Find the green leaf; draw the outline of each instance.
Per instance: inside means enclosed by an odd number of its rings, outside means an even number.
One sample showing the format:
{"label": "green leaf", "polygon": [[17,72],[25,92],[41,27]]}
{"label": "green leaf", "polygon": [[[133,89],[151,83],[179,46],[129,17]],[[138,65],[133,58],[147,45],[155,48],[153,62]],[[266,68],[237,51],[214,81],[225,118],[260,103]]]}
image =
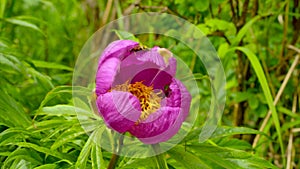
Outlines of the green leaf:
{"label": "green leaf", "polygon": [[44,164],[46,165],[41,165],[37,167],[33,168],[36,169],[56,169],[58,166],[55,164]]}
{"label": "green leaf", "polygon": [[73,68],[63,65],[56,63],[43,61],[35,60],[31,60],[31,61],[36,67],[41,68],[57,69],[64,70],[73,71]]}
{"label": "green leaf", "polygon": [[300,115],[298,113],[294,113],[290,110],[286,108],[279,106],[278,108],[278,112],[279,111],[285,114],[294,118],[300,119]]}
{"label": "green leaf", "polygon": [[253,97],[250,97],[248,101],[250,108],[254,110],[255,109],[259,106],[259,102],[258,98],[254,95],[251,96]]}
{"label": "green leaf", "polygon": [[139,38],[138,40],[133,34],[126,31],[120,30],[113,29],[115,30],[112,30],[116,33],[119,38],[119,39],[124,40],[132,40],[138,42],[139,42]]}
{"label": "green leaf", "polygon": [[245,127],[237,127],[221,126],[223,127],[218,127],[215,131],[211,137],[212,138],[216,138],[229,136],[233,135],[242,134],[260,134],[264,135],[268,137],[268,135],[264,133],[254,129]]}
{"label": "green leaf", "polygon": [[92,90],[89,89],[84,87],[78,86],[59,86],[54,88],[49,92],[47,94],[41,103],[39,107],[39,109],[40,109],[45,106],[48,102],[56,97],[57,97],[62,94],[71,94],[75,93],[79,95],[81,95],[81,94],[85,96],[92,95]]}
{"label": "green leaf", "polygon": [[237,35],[233,40],[232,42],[232,46],[237,46],[238,44],[248,31],[251,26],[258,20],[262,17],[260,16],[256,16],[253,18],[244,25],[240,30]]}
{"label": "green leaf", "polygon": [[173,158],[179,163],[183,166],[188,169],[196,169],[203,168],[203,169],[207,168],[211,168],[206,164],[199,158],[193,154],[189,152],[185,151],[184,147],[180,146],[175,146],[175,147],[169,150],[168,153],[168,154]]}
{"label": "green leaf", "polygon": [[156,162],[154,157],[150,157],[146,158],[132,158],[125,162],[124,161],[121,162],[120,163],[124,162],[126,164],[124,164],[119,166],[119,168],[125,169],[142,168],[157,168]]}
{"label": "green leaf", "polygon": [[30,125],[31,123],[29,115],[25,113],[22,106],[16,102],[14,98],[13,98],[4,91],[3,91],[1,87],[0,92],[0,123],[7,125],[5,126],[14,127],[25,127]]}
{"label": "green leaf", "polygon": [[229,37],[230,36],[232,36],[236,34],[236,29],[235,25],[231,22],[225,21],[226,20],[217,19],[213,18],[215,19],[207,19],[205,22],[206,25],[211,28],[210,34],[211,33],[217,31],[224,31],[225,35]]}
{"label": "green leaf", "polygon": [[91,157],[92,167],[94,169],[105,169],[106,167],[105,168],[105,163],[103,159],[102,152],[100,145],[99,145],[96,143],[94,143],[92,147],[91,153]]}
{"label": "green leaf", "polygon": [[30,131],[24,130],[24,128],[17,128],[11,127],[5,130],[0,133],[0,146],[2,146],[11,142],[13,142],[17,140],[19,138],[24,139],[32,134]]}
{"label": "green leaf", "polygon": [[45,75],[38,71],[32,68],[28,68],[27,70],[29,74],[30,73],[33,76],[37,83],[41,85],[39,86],[42,86],[45,91],[47,91],[53,88],[54,88],[54,86],[51,81],[51,78],[49,76]]}
{"label": "green leaf", "polygon": [[10,143],[10,144],[19,146],[20,147],[32,148],[33,149],[39,152],[44,153],[44,154],[53,156],[58,158],[64,160],[70,164],[72,164],[74,160],[74,157],[70,155],[63,153],[61,153],[57,151],[49,149],[43,146],[41,146],[31,143],[22,142],[19,142],[15,143]]}
{"label": "green leaf", "polygon": [[245,92],[237,92],[235,97],[234,98],[235,102],[239,102],[237,103],[242,102],[247,100],[251,97],[252,97],[253,94],[247,91]]}
{"label": "green leaf", "polygon": [[6,4],[7,1],[5,0],[0,0],[0,5],[1,3],[0,10],[0,18],[3,18],[4,16],[4,15]]}
{"label": "green leaf", "polygon": [[250,150],[252,149],[252,145],[247,141],[234,138],[225,138],[221,139],[221,140],[217,142],[217,146],[218,145],[222,147],[226,147],[240,150]]}
{"label": "green leaf", "polygon": [[5,21],[10,23],[13,24],[25,27],[30,28],[37,31],[38,32],[45,36],[45,35],[41,29],[37,26],[34,24],[24,20],[22,20],[15,18],[6,18]]}
{"label": "green leaf", "polygon": [[81,135],[86,134],[84,130],[80,127],[82,126],[77,126],[73,127],[69,129],[64,132],[59,136],[51,147],[52,150],[56,149],[64,144],[68,142],[72,142],[74,139],[75,138]]}
{"label": "green leaf", "polygon": [[20,169],[29,168],[31,164],[31,163],[21,158],[19,159],[17,159],[11,164],[10,169]]}
{"label": "green leaf", "polygon": [[194,153],[199,155],[199,159],[200,158],[204,161],[208,161],[212,162],[212,164],[211,168],[220,168],[215,166],[215,164],[216,164],[225,168],[236,168],[245,169],[243,168],[252,169],[261,169],[268,168],[277,169],[277,167],[273,165],[269,162],[265,160],[255,156],[254,155],[247,152],[228,148],[224,148],[216,146],[212,146],[207,144],[200,144],[196,145],[190,145],[187,147],[187,151],[191,149]]}
{"label": "green leaf", "polygon": [[19,72],[20,72],[20,67],[19,69],[18,64],[20,64],[20,63],[14,56],[8,55],[3,55],[1,52],[0,54],[0,65],[4,66],[4,65],[9,67]]}
{"label": "green leaf", "polygon": [[242,52],[247,56],[251,63],[261,85],[262,89],[267,101],[269,107],[272,113],[273,123],[274,121],[275,126],[278,136],[278,140],[280,145],[283,162],[285,165],[285,150],[283,144],[281,133],[281,131],[279,119],[276,109],[273,103],[273,98],[271,94],[269,86],[264,73],[261,65],[257,57],[253,52],[246,48],[242,47],[237,47],[232,49],[238,50]]}
{"label": "green leaf", "polygon": [[199,1],[195,1],[194,4],[196,10],[200,12],[206,11],[209,7],[209,2],[210,4],[209,0],[203,0]]}
{"label": "green leaf", "polygon": [[88,158],[90,154],[92,147],[93,135],[92,137],[93,133],[89,138],[85,144],[82,148],[80,153],[77,159],[76,164],[75,163],[76,168],[85,168],[87,167],[86,164],[88,160]]}
{"label": "green leaf", "polygon": [[20,159],[26,160],[26,161],[31,163],[33,165],[41,165],[43,160],[39,155],[38,153],[32,150],[30,150],[22,148],[23,149],[17,149],[8,156],[4,162],[3,166],[1,167],[5,168],[10,164],[11,164],[12,161],[16,161]]}
{"label": "green leaf", "polygon": [[155,152],[156,156],[155,156],[157,167],[161,169],[168,169],[167,163],[166,162],[165,155],[166,154],[162,153],[161,152],[160,144],[158,142],[157,144],[153,144],[151,145],[154,152]]}
{"label": "green leaf", "polygon": [[283,124],[282,129],[283,132],[291,128],[299,126],[297,127],[300,127],[299,124],[300,126],[300,119],[297,119],[297,120],[290,122],[286,122]]}
{"label": "green leaf", "polygon": [[[268,135],[264,133],[254,129],[245,127],[240,127],[222,126],[218,126],[214,132],[211,136],[210,138],[212,139],[214,138],[218,138],[230,136],[240,134],[261,134],[271,139]],[[198,137],[202,130],[202,128],[196,128],[192,130],[184,140],[185,141],[189,141],[194,140]]]}
{"label": "green leaf", "polygon": [[76,164],[75,163],[76,168],[86,168],[86,164],[88,160],[88,158],[91,154],[92,164],[93,168],[102,169],[100,168],[105,168],[107,167],[103,166],[104,162],[102,155],[101,149],[98,144],[100,144],[100,140],[102,136],[102,134],[105,128],[106,127],[102,126],[94,131],[90,136],[89,138],[83,147],[78,157]]}
{"label": "green leaf", "polygon": [[40,115],[57,116],[78,116],[76,115],[84,116],[92,118],[95,118],[100,117],[88,111],[81,108],[69,105],[54,105],[56,106],[47,107],[43,107],[38,114]]}
{"label": "green leaf", "polygon": [[47,130],[52,129],[56,126],[58,126],[62,124],[67,125],[73,124],[77,124],[77,120],[73,119],[68,120],[62,119],[51,119],[49,120],[45,120],[38,122],[34,123],[34,125],[30,126],[27,128],[28,130],[33,129],[33,131],[37,131],[39,132],[43,130]]}

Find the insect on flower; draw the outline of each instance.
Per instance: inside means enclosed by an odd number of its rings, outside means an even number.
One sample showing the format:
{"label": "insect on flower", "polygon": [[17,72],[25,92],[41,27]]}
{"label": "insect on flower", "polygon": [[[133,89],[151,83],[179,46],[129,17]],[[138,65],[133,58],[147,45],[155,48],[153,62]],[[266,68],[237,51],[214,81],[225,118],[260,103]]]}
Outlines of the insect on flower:
{"label": "insect on flower", "polygon": [[102,54],[99,61],[96,77],[96,102],[99,113],[108,127],[120,133],[128,132],[146,144],[154,144],[168,140],[176,134],[189,113],[191,98],[190,94],[182,82],[175,78],[176,70],[176,60],[171,52],[164,48],[155,47],[147,49],[138,43],[130,40],[118,40],[109,44]]}

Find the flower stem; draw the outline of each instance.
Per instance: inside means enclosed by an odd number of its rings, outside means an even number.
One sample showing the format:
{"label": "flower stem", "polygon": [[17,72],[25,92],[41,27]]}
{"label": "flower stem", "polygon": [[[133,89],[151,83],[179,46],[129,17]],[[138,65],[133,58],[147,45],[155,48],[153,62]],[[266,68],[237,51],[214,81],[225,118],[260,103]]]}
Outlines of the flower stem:
{"label": "flower stem", "polygon": [[152,147],[155,153],[156,154],[158,155],[155,156],[157,164],[159,168],[160,169],[168,169],[168,167],[163,153],[161,153],[161,149],[159,144],[152,144]]}
{"label": "flower stem", "polygon": [[113,153],[109,164],[107,169],[113,169],[115,168],[117,163],[120,156],[119,155],[121,152],[123,145],[124,135],[122,134],[119,139],[118,150],[117,148],[117,153]]}

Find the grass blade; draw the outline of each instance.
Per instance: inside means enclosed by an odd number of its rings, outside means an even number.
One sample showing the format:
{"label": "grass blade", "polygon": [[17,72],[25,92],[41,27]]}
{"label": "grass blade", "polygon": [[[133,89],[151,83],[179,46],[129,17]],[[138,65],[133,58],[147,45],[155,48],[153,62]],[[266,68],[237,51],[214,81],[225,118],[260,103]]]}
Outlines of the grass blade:
{"label": "grass blade", "polygon": [[278,115],[276,109],[275,105],[273,103],[273,98],[271,94],[270,89],[261,65],[257,57],[253,52],[248,49],[244,47],[237,47],[233,49],[235,49],[240,51],[244,53],[248,58],[257,76],[260,83],[267,102],[270,109],[272,113],[273,121],[275,125],[276,131],[278,135],[278,140],[280,145],[283,163],[283,164],[287,163],[285,161],[285,152],[282,139],[281,133],[281,129]]}

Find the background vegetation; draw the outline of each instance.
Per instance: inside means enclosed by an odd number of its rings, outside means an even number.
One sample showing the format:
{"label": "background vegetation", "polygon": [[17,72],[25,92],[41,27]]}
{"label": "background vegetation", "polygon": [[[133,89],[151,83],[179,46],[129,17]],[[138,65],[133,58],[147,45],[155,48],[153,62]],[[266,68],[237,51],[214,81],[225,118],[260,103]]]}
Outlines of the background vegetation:
{"label": "background vegetation", "polygon": [[[300,4],[299,0],[268,0],[264,1],[252,0],[174,0],[170,1],[112,0],[105,1],[99,0],[0,0],[0,86],[0,167],[5,168],[106,168],[112,155],[103,150],[86,135],[77,119],[72,102],[72,74],[76,59],[84,43],[100,27],[121,16],[144,11],[164,12],[179,16],[194,24],[208,36],[220,56],[226,74],[227,84],[227,98],[225,110],[220,126],[209,141],[200,144],[197,137],[201,128],[201,118],[183,142],[165,154],[169,168],[300,168],[300,109],[299,66]],[[187,63],[197,76],[205,77],[205,70],[198,72],[202,62],[174,40],[166,40],[158,35],[153,38],[141,37],[144,43],[150,46],[156,42],[161,46],[167,47],[179,55]],[[118,168],[156,168],[155,158],[136,159],[121,157],[118,164]],[[199,78],[198,85],[201,90],[200,115],[210,105],[210,84],[208,78]],[[98,137],[98,130],[91,130],[91,137]]]}

